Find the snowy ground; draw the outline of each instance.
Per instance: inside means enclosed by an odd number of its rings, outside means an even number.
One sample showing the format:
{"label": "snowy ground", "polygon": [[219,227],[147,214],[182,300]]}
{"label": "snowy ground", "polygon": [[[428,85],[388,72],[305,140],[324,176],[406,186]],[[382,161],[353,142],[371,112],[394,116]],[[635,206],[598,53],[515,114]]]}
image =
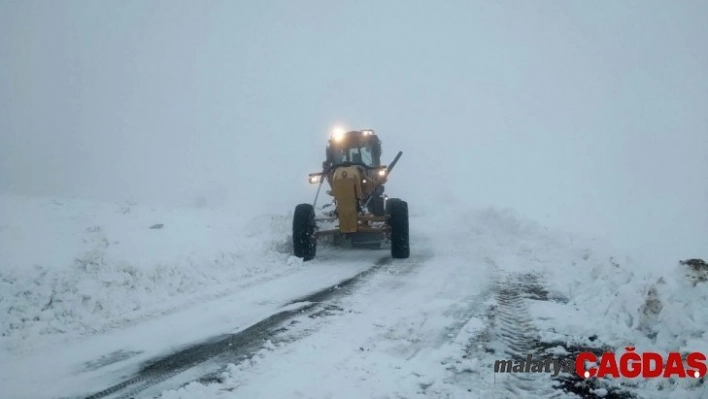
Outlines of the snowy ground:
{"label": "snowy ground", "polygon": [[21,351],[65,339],[109,330],[224,295],[238,288],[292,272],[296,266],[288,263],[287,216],[264,215],[247,219],[233,212],[192,209],[159,209],[127,203],[114,204],[62,199],[42,199],[2,196],[0,206],[3,219],[0,227],[1,277],[2,343],[6,350]]}
{"label": "snowy ground", "polygon": [[[243,217],[246,212],[202,209],[154,209],[143,205],[0,196],[0,254],[0,310],[2,314],[2,353],[0,381],[0,397],[27,398],[82,397],[102,391],[100,397],[119,397],[122,393],[103,390],[139,375],[137,397],[188,398],[402,398],[573,397],[547,375],[496,375],[491,371],[494,360],[530,353],[572,353],[573,349],[636,346],[638,351],[708,351],[708,290],[704,276],[682,265],[659,265],[615,255],[606,244],[547,229],[506,211],[457,209],[453,211],[412,210],[412,258],[392,261],[387,250],[354,251],[321,247],[315,260],[303,264],[289,255],[290,214]],[[703,380],[595,381],[582,392],[585,397],[634,394],[638,397],[708,397]],[[161,364],[160,378],[146,377],[149,364]],[[163,367],[173,354],[191,365]],[[228,351],[220,347],[222,341],[232,346]]]}

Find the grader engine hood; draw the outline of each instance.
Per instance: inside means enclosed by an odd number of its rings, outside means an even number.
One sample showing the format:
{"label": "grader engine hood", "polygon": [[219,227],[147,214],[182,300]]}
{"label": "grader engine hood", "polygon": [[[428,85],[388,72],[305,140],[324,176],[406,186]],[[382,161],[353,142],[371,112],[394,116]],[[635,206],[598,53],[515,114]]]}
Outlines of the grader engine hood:
{"label": "grader engine hood", "polygon": [[357,224],[359,209],[359,201],[363,198],[362,183],[362,176],[357,167],[353,166],[338,167],[334,172],[332,180],[332,192],[338,211],[337,215],[339,222],[339,228],[341,233],[352,233],[357,231]]}

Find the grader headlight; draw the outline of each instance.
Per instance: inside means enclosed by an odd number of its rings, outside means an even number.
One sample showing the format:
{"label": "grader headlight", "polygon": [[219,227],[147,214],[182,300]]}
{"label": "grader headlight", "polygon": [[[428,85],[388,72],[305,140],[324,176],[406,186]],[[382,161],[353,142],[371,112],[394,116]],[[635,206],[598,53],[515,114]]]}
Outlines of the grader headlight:
{"label": "grader headlight", "polygon": [[337,128],[334,128],[331,135],[331,139],[335,142],[340,142],[344,138],[345,134],[346,133],[344,128],[340,127],[335,127]]}
{"label": "grader headlight", "polygon": [[320,183],[322,179],[322,175],[320,174],[310,174],[308,179],[310,184],[316,184]]}

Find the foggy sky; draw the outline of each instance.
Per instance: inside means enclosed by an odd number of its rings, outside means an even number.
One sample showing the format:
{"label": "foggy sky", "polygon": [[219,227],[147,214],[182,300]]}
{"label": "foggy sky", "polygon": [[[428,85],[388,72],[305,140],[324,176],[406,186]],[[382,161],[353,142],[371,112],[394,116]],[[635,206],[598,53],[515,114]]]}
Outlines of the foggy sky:
{"label": "foggy sky", "polygon": [[245,213],[267,206],[282,212],[313,198],[314,188],[306,185],[306,173],[319,171],[329,130],[337,124],[354,129],[373,128],[381,135],[387,162],[400,150],[405,152],[387,187],[389,195],[407,198],[413,211],[432,213],[441,208],[508,207],[541,223],[609,238],[620,247],[672,261],[691,256],[708,257],[708,1],[382,1],[208,1],[0,1],[0,193],[139,201],[180,205],[202,198],[212,205],[240,205]]}

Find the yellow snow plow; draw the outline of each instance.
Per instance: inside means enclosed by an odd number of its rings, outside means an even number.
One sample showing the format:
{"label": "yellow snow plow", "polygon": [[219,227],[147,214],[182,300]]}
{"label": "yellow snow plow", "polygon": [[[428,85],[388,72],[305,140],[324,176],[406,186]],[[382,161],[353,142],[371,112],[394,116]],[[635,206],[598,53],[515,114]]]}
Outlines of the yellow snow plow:
{"label": "yellow snow plow", "polygon": [[[400,151],[389,165],[381,165],[381,141],[372,129],[349,131],[334,131],[329,140],[322,172],[309,174],[309,183],[319,185],[313,204],[301,204],[296,206],[293,219],[293,231],[292,235],[294,255],[307,261],[315,258],[318,238],[332,235],[336,242],[347,242],[353,246],[377,247],[386,242],[390,243],[392,258],[409,258],[409,238],[408,207],[407,202],[395,198],[388,198],[384,193],[384,187],[394,167],[402,155]],[[314,211],[321,188],[325,180],[330,188],[327,192],[332,201],[322,207],[323,215],[317,216]]]}

